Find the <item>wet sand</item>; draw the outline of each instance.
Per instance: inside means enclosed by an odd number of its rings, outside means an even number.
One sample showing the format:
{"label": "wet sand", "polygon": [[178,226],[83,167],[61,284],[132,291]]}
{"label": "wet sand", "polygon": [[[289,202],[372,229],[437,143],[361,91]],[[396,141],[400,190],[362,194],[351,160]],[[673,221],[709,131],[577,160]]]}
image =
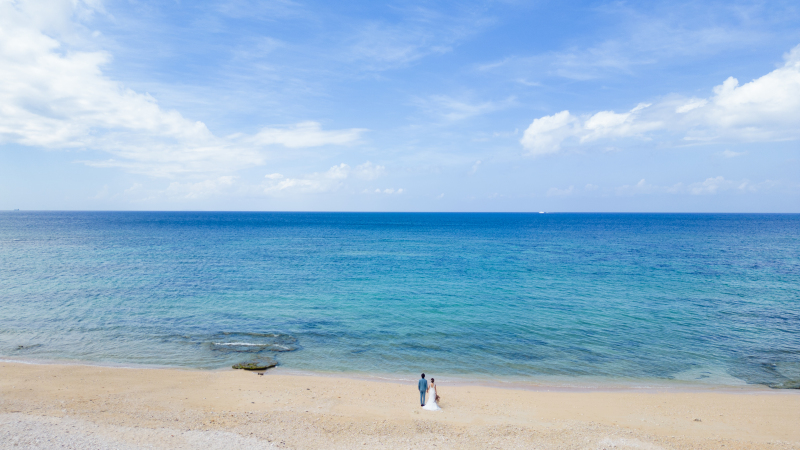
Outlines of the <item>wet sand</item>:
{"label": "wet sand", "polygon": [[384,448],[461,449],[465,448],[618,449],[705,449],[800,449],[800,391],[779,391],[756,387],[680,390],[633,390],[627,389],[582,391],[509,389],[464,383],[440,386],[442,412],[422,411],[415,382],[402,383],[329,376],[310,376],[272,372],[260,377],[253,372],[101,367],[77,365],[29,364],[0,361],[0,448],[204,448],[290,448],[307,449]]}

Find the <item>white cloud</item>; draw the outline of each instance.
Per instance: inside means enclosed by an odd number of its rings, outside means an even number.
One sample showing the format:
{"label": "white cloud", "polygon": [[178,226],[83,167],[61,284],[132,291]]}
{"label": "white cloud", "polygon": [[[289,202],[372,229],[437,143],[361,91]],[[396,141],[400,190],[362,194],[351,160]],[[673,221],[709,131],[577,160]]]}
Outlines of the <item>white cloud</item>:
{"label": "white cloud", "polygon": [[[287,194],[292,192],[311,193],[320,193],[334,191],[344,187],[347,179],[352,178],[363,180],[373,180],[385,174],[385,166],[376,165],[368,161],[353,168],[344,163],[333,166],[325,172],[317,172],[296,178],[289,178],[277,173],[265,175],[266,183],[260,190],[269,195]],[[395,190],[390,188],[382,191],[378,188],[377,192],[388,193],[402,193],[402,189]],[[368,189],[363,192],[370,192]]]}
{"label": "white cloud", "polygon": [[349,177],[351,170],[349,165],[343,163],[331,167],[328,171],[321,173],[313,173],[300,178],[286,178],[282,176],[275,176],[281,174],[271,174],[265,176],[269,181],[263,190],[264,193],[272,195],[289,192],[319,193],[336,190],[343,186],[343,181]]}
{"label": "white cloud", "polygon": [[401,188],[399,189],[389,188],[383,189],[377,188],[375,189],[365,189],[362,193],[369,194],[384,194],[388,195],[395,194],[402,194],[405,190]]}
{"label": "white cloud", "polygon": [[240,19],[246,18],[251,19],[256,18],[260,20],[271,20],[282,19],[299,13],[300,5],[292,1],[286,0],[261,1],[245,0],[225,0],[215,5],[215,9],[222,14],[233,18]]}
{"label": "white cloud", "polygon": [[658,188],[654,188],[654,186],[647,184],[645,179],[641,179],[637,184],[632,186],[628,185],[624,185],[616,188],[615,190],[618,195],[647,194],[659,190]]}
{"label": "white cloud", "polygon": [[737,152],[727,149],[720,153],[725,157],[728,158],[732,158],[746,154],[748,152]]}
{"label": "white cloud", "polygon": [[109,190],[108,185],[104,185],[93,198],[96,199],[104,199],[108,197],[109,195]]}
{"label": "white cloud", "polygon": [[350,58],[372,61],[371,68],[379,70],[401,66],[431,54],[441,54],[451,51],[452,47],[446,42],[437,43],[434,34],[425,31],[423,27],[397,25],[393,26],[383,23],[370,23],[363,27],[355,38],[349,54]]}
{"label": "white cloud", "polygon": [[356,166],[353,172],[356,177],[360,179],[367,180],[372,180],[380,177],[384,175],[386,170],[384,166],[374,164],[368,161],[366,163]]}
{"label": "white cloud", "polygon": [[384,70],[404,66],[429,55],[449,53],[462,40],[479,32],[492,22],[482,12],[469,7],[463,8],[451,7],[441,12],[428,8],[416,6],[397,6],[392,8],[394,17],[398,17],[397,22],[374,21],[354,26],[355,32],[349,40],[348,50],[344,57],[349,60],[364,61],[370,70]]}
{"label": "white cloud", "polygon": [[583,125],[585,133],[580,138],[580,142],[588,142],[603,138],[637,136],[661,126],[660,122],[652,122],[637,120],[639,112],[652,105],[651,104],[641,103],[627,113],[617,114],[612,111],[601,111],[588,118]]}
{"label": "white cloud", "polygon": [[[103,73],[103,69],[111,60],[111,55],[103,51],[85,50],[80,38],[81,27],[73,23],[73,16],[97,10],[100,2],[30,1],[0,1],[0,142],[55,149],[95,149],[114,155],[110,160],[86,162],[97,167],[121,167],[130,171],[162,176],[191,172],[223,172],[261,164],[265,161],[265,146],[280,145],[291,148],[349,144],[356,141],[364,129],[323,131],[318,123],[308,122],[281,128],[265,128],[253,136],[235,135],[224,138],[215,136],[202,122],[191,120],[174,110],[164,110],[152,96],[132,91]],[[90,30],[82,30],[87,37]],[[55,30],[48,35],[44,30]]]}
{"label": "white cloud", "polygon": [[125,190],[124,191],[125,194],[133,194],[139,191],[143,188],[143,185],[139,183],[134,183],[131,187]]}
{"label": "white cloud", "polygon": [[[605,17],[603,23],[612,24],[613,31],[606,33],[607,39],[590,41],[587,47],[573,46],[534,55],[514,55],[480,65],[476,68],[484,72],[493,71],[512,80],[535,78],[539,80],[554,76],[579,81],[633,74],[641,68],[669,61],[676,61],[682,63],[722,52],[756,46],[770,38],[775,31],[769,30],[767,23],[749,16],[740,5],[708,5],[704,8],[713,9],[714,19],[697,20],[696,7],[682,11],[678,8],[670,8],[667,13],[656,6],[648,13],[625,2],[610,2],[592,9]],[[780,8],[771,9],[773,13],[784,12],[778,20],[784,22],[788,11],[789,17],[796,16],[793,9]],[[724,24],[716,20],[722,16],[728,16],[728,22]]]}
{"label": "white cloud", "polygon": [[477,160],[473,165],[469,173],[471,175],[477,173],[482,163],[482,161],[481,160]]}
{"label": "white cloud", "polygon": [[629,72],[635,66],[653,63],[653,58],[639,57],[619,43],[614,41],[608,41],[586,49],[572,48],[531,56],[514,56],[477,66],[477,70],[485,72],[494,71],[513,76],[514,81],[527,86],[540,86],[540,83],[528,81],[527,77],[532,75],[538,78],[553,77],[553,76],[582,81],[594,79],[609,73]]}
{"label": "white cloud", "polygon": [[547,191],[546,195],[549,197],[569,196],[575,192],[574,186],[570,186],[565,189],[551,188]]}
{"label": "white cloud", "polygon": [[533,81],[530,81],[523,78],[520,78],[514,81],[525,86],[534,87],[541,87],[542,85],[541,83]]}
{"label": "white cloud", "polygon": [[741,86],[732,76],[713,89],[714,95],[706,99],[673,97],[667,98],[655,105],[642,103],[625,113],[602,111],[586,116],[576,116],[567,111],[535,119],[525,132],[520,142],[530,155],[535,156],[558,152],[567,141],[577,146],[595,141],[630,138],[651,139],[653,132],[661,132],[668,136],[675,136],[677,141],[765,141],[800,138],[800,49],[800,45],[785,56],[784,66]]}
{"label": "white cloud", "polygon": [[680,114],[685,113],[704,106],[708,103],[709,100],[703,99],[691,98],[687,102],[676,108],[675,112]]}
{"label": "white cloud", "polygon": [[758,183],[754,183],[746,179],[737,182],[727,179],[722,176],[710,177],[702,181],[685,184],[681,182],[668,186],[660,186],[647,183],[645,179],[641,179],[637,184],[620,186],[612,190],[616,195],[625,196],[647,194],[674,194],[693,195],[697,196],[704,195],[713,195],[728,191],[741,193],[748,192],[756,192],[770,189],[780,184],[772,180],[768,180]]}
{"label": "white cloud", "polygon": [[561,148],[561,142],[575,133],[576,126],[579,126],[577,119],[567,111],[562,111],[551,116],[545,116],[534,120],[522,136],[520,143],[529,151],[531,155],[541,155],[558,152]]}
{"label": "white cloud", "polygon": [[331,167],[328,171],[323,174],[324,178],[334,180],[342,180],[347,178],[350,172],[350,167],[346,164],[343,163],[339,165]]}
{"label": "white cloud", "polygon": [[528,150],[531,155],[539,155],[558,152],[561,147],[561,143],[570,136],[576,133],[576,127],[580,126],[577,119],[567,111],[563,111],[550,116],[545,116],[534,120],[524,133],[520,143]]}
{"label": "white cloud", "polygon": [[714,88],[715,95],[709,99],[709,104],[694,111],[701,113],[699,120],[706,122],[712,133],[717,130],[732,132],[746,137],[750,136],[757,139],[797,137],[800,133],[800,71],[800,45],[785,55],[785,65],[751,82],[741,85],[737,79],[730,77],[722,84]]}
{"label": "white cloud", "polygon": [[247,140],[258,146],[279,144],[289,148],[312,147],[327,145],[340,145],[352,143],[359,139],[361,133],[367,130],[362,129],[354,129],[327,131],[323,131],[320,124],[316,122],[309,121],[281,128],[264,128]]}
{"label": "white cloud", "polygon": [[735,184],[731,181],[727,180],[721,176],[710,178],[708,178],[702,182],[694,183],[688,186],[688,191],[693,195],[700,195],[715,194],[719,191],[731,188]]}
{"label": "white cloud", "polygon": [[172,199],[179,200],[192,200],[204,198],[211,196],[218,195],[234,185],[236,177],[232,176],[223,176],[217,178],[191,183],[171,182],[165,191],[161,192],[159,195]]}
{"label": "white cloud", "polygon": [[622,138],[642,135],[649,131],[658,129],[663,125],[659,122],[640,119],[641,114],[650,104],[641,103],[626,113],[616,113],[612,111],[602,111],[584,118],[577,117],[566,111],[535,119],[525,132],[520,142],[528,150],[529,154],[534,156],[558,152],[561,148],[562,143],[569,138],[577,138],[579,143],[585,143],[607,138]]}
{"label": "white cloud", "polygon": [[454,122],[478,116],[510,107],[515,103],[515,97],[510,97],[501,101],[489,101],[477,103],[462,100],[458,100],[446,95],[434,95],[424,99],[418,99],[414,102],[428,114],[437,117],[447,122]]}

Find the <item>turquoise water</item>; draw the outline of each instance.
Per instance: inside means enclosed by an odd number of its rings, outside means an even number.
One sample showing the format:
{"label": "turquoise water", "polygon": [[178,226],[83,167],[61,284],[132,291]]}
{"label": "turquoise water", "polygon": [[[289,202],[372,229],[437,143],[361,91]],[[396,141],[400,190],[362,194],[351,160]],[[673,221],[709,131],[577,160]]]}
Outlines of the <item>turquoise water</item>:
{"label": "turquoise water", "polygon": [[800,215],[601,214],[214,213],[68,212],[0,212],[0,355],[10,358],[217,368],[264,354],[275,357],[285,368],[319,371],[402,374],[429,373],[515,379],[687,380],[723,384],[751,383],[787,387],[800,380]]}

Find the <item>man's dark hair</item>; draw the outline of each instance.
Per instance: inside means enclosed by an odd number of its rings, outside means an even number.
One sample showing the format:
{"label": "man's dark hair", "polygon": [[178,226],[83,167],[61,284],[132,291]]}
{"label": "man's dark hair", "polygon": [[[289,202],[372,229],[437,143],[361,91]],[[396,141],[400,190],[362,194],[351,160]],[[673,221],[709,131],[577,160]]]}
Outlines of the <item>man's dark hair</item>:
{"label": "man's dark hair", "polygon": [[424,380],[425,377],[425,374],[423,373],[422,372],[421,376]]}

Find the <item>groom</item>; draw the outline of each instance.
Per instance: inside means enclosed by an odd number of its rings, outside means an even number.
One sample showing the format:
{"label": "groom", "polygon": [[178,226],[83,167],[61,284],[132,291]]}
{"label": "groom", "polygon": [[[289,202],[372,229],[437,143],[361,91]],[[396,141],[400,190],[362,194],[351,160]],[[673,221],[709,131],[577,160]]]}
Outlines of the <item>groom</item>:
{"label": "groom", "polygon": [[420,396],[421,406],[425,406],[425,401],[426,393],[428,386],[427,380],[425,380],[425,375],[426,374],[422,373],[421,378],[418,383],[418,387],[420,392]]}

